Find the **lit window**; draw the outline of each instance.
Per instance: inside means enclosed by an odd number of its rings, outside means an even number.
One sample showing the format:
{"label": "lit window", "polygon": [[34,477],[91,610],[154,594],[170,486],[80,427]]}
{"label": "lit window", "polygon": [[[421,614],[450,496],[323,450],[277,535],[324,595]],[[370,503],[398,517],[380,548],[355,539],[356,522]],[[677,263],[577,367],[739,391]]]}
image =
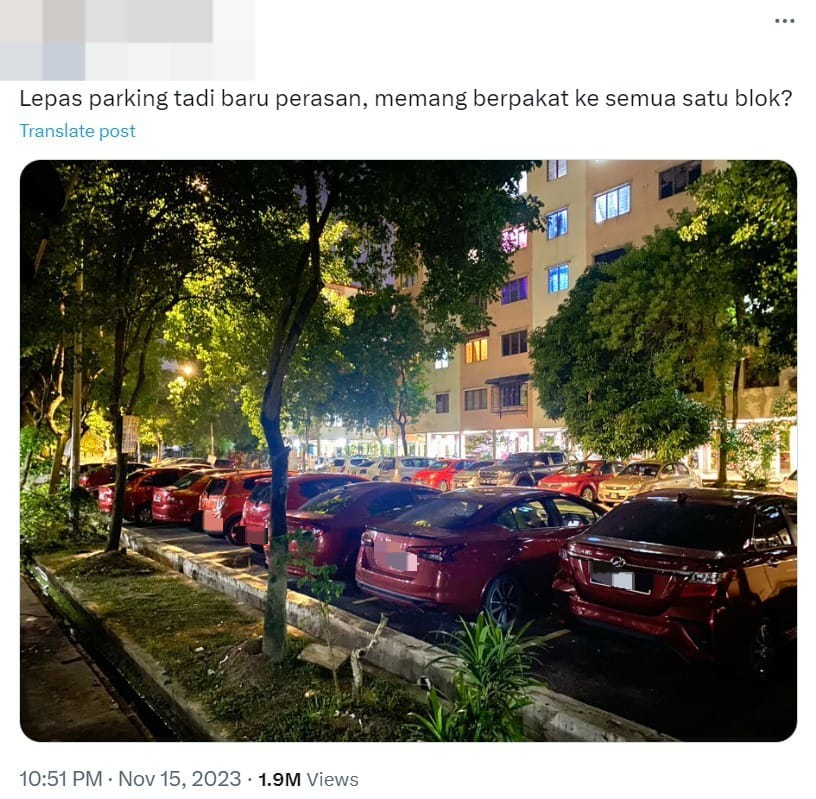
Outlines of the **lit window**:
{"label": "lit window", "polygon": [[527,276],[507,282],[503,287],[501,301],[503,305],[527,299]]}
{"label": "lit window", "polygon": [[449,393],[443,393],[441,394],[436,394],[435,396],[436,414],[442,414],[449,413]]}
{"label": "lit window", "polygon": [[547,160],[547,177],[548,181],[552,181],[567,175],[567,163],[566,159],[560,159],[556,160]]}
{"label": "lit window", "polygon": [[566,207],[550,214],[546,216],[547,228],[547,239],[553,239],[567,234],[568,230],[568,213]]}
{"label": "lit window", "polygon": [[527,171],[521,173],[521,175],[518,181],[517,191],[518,195],[522,195],[527,193]]}
{"label": "lit window", "polygon": [[548,269],[548,293],[555,293],[568,290],[569,284],[569,268],[568,264],[562,264]]}
{"label": "lit window", "polygon": [[659,199],[667,198],[687,190],[690,185],[700,177],[701,173],[701,161],[690,161],[675,166],[659,173]]}
{"label": "lit window", "polygon": [[527,330],[522,330],[508,334],[502,335],[502,356],[508,356],[527,352]]}
{"label": "lit window", "polygon": [[481,389],[465,390],[464,395],[464,405],[466,411],[481,410],[487,409],[487,388],[479,388]]}
{"label": "lit window", "polygon": [[600,223],[616,217],[630,212],[630,194],[631,188],[630,184],[625,184],[599,195],[595,196],[595,219],[596,223]]}
{"label": "lit window", "polygon": [[509,253],[515,252],[516,250],[528,247],[528,233],[527,228],[523,225],[519,225],[506,229],[502,231],[502,240],[501,245],[504,252]]}
{"label": "lit window", "polygon": [[465,347],[465,357],[466,363],[470,363],[478,361],[484,361],[488,359],[487,351],[488,337],[482,337],[466,342]]}
{"label": "lit window", "polygon": [[443,369],[448,368],[449,364],[449,357],[447,352],[443,351],[440,356],[434,361],[434,365],[435,369]]}

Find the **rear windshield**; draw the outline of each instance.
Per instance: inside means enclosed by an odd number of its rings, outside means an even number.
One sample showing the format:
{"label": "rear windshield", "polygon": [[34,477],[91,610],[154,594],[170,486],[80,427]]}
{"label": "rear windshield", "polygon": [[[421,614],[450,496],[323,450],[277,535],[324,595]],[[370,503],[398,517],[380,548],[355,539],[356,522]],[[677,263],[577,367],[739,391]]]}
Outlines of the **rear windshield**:
{"label": "rear windshield", "polygon": [[659,471],[659,464],[651,463],[631,463],[624,468],[619,474],[618,476],[631,476],[656,477]]}
{"label": "rear windshield", "polygon": [[567,466],[558,472],[558,474],[565,475],[577,475],[592,473],[595,464],[587,461],[580,461]]}
{"label": "rear windshield", "polygon": [[255,504],[264,503],[268,503],[270,499],[271,484],[268,482],[258,482],[252,490],[249,497],[250,501]]}
{"label": "rear windshield", "polygon": [[336,488],[322,494],[310,500],[303,505],[298,510],[323,515],[328,517],[332,517],[347,507],[358,498],[358,494],[350,490],[345,487]]}
{"label": "rear windshield", "polygon": [[655,498],[648,501],[625,503],[599,519],[588,531],[588,535],[714,551],[739,552],[750,535],[746,523],[747,511],[730,506],[695,502],[678,502],[673,498]]}
{"label": "rear windshield", "polygon": [[173,485],[177,488],[183,489],[188,487],[200,479],[205,476],[206,472],[202,471],[195,471],[187,474],[178,479]]}
{"label": "rear windshield", "polygon": [[422,503],[398,517],[399,522],[411,524],[417,527],[436,527],[446,529],[456,529],[462,527],[477,513],[485,506],[480,502],[439,497]]}
{"label": "rear windshield", "polygon": [[225,488],[227,483],[226,479],[220,478],[211,480],[205,492],[210,496],[223,494]]}
{"label": "rear windshield", "polygon": [[494,465],[495,461],[477,461],[467,464],[464,469],[468,471],[479,470]]}

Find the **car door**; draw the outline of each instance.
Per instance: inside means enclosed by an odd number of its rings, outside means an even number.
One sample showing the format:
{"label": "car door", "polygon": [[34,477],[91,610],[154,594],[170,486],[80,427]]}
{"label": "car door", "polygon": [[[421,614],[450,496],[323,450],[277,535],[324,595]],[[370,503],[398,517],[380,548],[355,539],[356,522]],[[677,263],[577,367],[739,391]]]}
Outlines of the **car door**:
{"label": "car door", "polygon": [[388,481],[394,480],[396,473],[396,458],[384,458],[380,463],[379,468],[378,468],[374,479]]}

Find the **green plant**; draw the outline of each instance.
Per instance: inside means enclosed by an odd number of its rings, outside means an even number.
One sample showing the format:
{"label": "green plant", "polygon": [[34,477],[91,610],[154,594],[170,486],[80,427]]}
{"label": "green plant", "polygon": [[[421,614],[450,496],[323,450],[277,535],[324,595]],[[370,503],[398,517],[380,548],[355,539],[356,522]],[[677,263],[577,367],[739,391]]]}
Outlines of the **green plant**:
{"label": "green plant", "polygon": [[428,696],[428,713],[424,716],[413,714],[419,723],[419,729],[433,741],[511,741],[524,740],[519,712],[530,703],[526,690],[539,682],[530,675],[530,669],[537,660],[536,652],[544,646],[540,638],[525,637],[529,624],[516,631],[511,628],[506,631],[481,613],[474,623],[462,621],[462,629],[448,634],[454,645],[454,651],[435,660],[453,668],[455,694],[448,702],[432,687]]}

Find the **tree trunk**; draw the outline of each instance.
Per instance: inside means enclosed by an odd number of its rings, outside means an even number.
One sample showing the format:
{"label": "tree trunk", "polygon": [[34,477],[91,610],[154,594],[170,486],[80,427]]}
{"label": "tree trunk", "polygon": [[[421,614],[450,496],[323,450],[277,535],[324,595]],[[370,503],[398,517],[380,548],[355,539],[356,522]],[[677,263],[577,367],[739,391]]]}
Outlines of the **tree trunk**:
{"label": "tree trunk", "polygon": [[122,522],[124,514],[125,498],[125,467],[126,459],[123,452],[123,436],[124,420],[122,415],[121,392],[125,376],[126,322],[120,319],[115,326],[114,359],[112,378],[111,400],[109,410],[114,431],[114,444],[116,456],[116,463],[113,504],[106,548],[107,552],[119,550]]}
{"label": "tree trunk", "polygon": [[49,483],[49,494],[53,495],[58,491],[62,468],[62,463],[65,447],[68,441],[69,435],[67,431],[58,432]]}

